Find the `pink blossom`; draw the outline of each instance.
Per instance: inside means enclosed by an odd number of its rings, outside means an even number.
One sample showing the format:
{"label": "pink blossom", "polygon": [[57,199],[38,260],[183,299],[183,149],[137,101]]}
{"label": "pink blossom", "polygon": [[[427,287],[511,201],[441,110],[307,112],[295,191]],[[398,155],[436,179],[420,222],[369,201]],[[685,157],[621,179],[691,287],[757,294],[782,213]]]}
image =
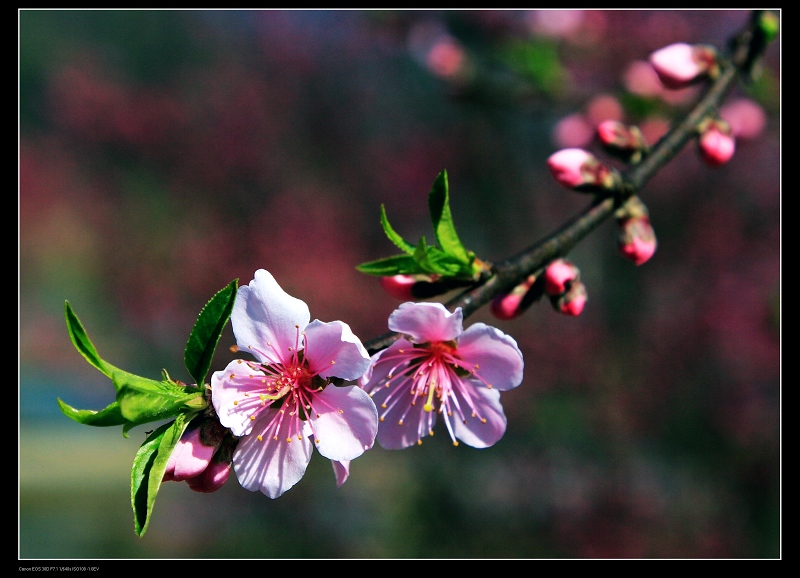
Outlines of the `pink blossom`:
{"label": "pink blossom", "polygon": [[698,141],[699,149],[702,157],[705,162],[711,166],[716,167],[725,164],[733,155],[735,151],[735,140],[731,134],[728,127],[719,123],[713,123],[710,127],[702,133]]}
{"label": "pink blossom", "polygon": [[222,371],[214,372],[211,381],[213,405],[222,424],[241,438],[233,455],[233,466],[240,484],[250,491],[259,490],[270,498],[277,498],[301,479],[310,460],[313,447],[333,462],[337,483],[343,484],[350,461],[372,447],[377,431],[377,412],[370,397],[357,386],[340,387],[329,383],[332,376],[348,381],[357,380],[369,366],[369,355],[348,325],[340,321],[325,323],[318,320],[309,323],[310,315],[306,304],[284,292],[268,271],[258,270],[250,284],[239,288],[231,319],[239,350],[252,354],[258,361],[234,360]]}
{"label": "pink blossom", "polygon": [[619,220],[618,247],[621,255],[631,261],[638,266],[649,260],[655,252],[657,247],[657,242],[654,231],[650,222],[649,217],[643,215]]}
{"label": "pink blossom", "polygon": [[716,58],[716,53],[712,47],[682,43],[674,43],[660,49],[651,54],[649,60],[664,86],[673,89],[683,88],[693,83],[700,77],[710,71],[715,64]]}
{"label": "pink blossom", "polygon": [[564,259],[557,259],[549,264],[545,270],[544,277],[544,290],[548,295],[555,296],[563,294],[568,288],[570,283],[579,278],[579,272],[576,266],[568,260]]}
{"label": "pink blossom", "polygon": [[500,403],[500,392],[519,386],[524,372],[522,355],[514,339],[495,328],[478,322],[463,331],[461,307],[451,313],[442,304],[426,302],[418,303],[409,302],[401,305],[390,315],[388,327],[404,335],[388,348],[374,355],[370,368],[359,381],[379,407],[380,423],[377,438],[381,446],[387,449],[402,449],[422,442],[423,436],[432,435],[438,413],[442,418],[455,446],[459,440],[475,448],[490,447],[502,437],[506,428],[506,418]]}

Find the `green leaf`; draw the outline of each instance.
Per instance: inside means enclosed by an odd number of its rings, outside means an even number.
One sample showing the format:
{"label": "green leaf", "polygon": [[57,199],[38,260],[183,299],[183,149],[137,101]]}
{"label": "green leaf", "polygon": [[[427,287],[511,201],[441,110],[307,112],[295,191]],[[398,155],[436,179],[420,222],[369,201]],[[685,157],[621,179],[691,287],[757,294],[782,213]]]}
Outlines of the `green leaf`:
{"label": "green leaf", "polygon": [[80,321],[72,309],[68,301],[65,301],[65,315],[67,327],[71,340],[74,346],[83,357],[93,366],[108,377],[110,377],[116,368],[112,365],[106,362],[100,357],[91,341],[85,331]]}
{"label": "green leaf", "polygon": [[161,426],[151,433],[139,449],[134,459],[131,475],[131,499],[134,516],[134,529],[137,536],[142,537],[148,527],[156,498],[171,454],[193,416],[180,415],[172,422]]}
{"label": "green leaf", "polygon": [[113,378],[118,389],[117,400],[123,417],[133,424],[141,424],[170,418],[184,412],[187,408],[196,409],[201,409],[207,405],[200,391],[189,391],[184,387],[169,381],[160,382],[119,371],[114,374]]}
{"label": "green leaf", "polygon": [[62,413],[68,417],[81,424],[100,427],[106,427],[126,424],[128,421],[122,415],[119,405],[116,401],[111,404],[104,409],[99,411],[91,410],[78,410],[67,404],[60,399],[57,400]]}
{"label": "green leaf", "polygon": [[381,206],[381,224],[386,235],[396,246],[406,253],[410,255],[414,253],[415,247],[414,245],[407,242],[397,233],[394,230],[389,223],[383,203]]}
{"label": "green leaf", "polygon": [[408,255],[398,255],[360,264],[356,268],[361,272],[367,274],[381,277],[402,274],[413,275],[425,272],[413,257]]}
{"label": "green leaf", "polygon": [[436,236],[437,241],[442,250],[464,263],[468,262],[467,251],[456,233],[449,204],[449,190],[447,173],[444,169],[437,177],[429,194],[428,201],[430,213]]}
{"label": "green leaf", "polygon": [[184,358],[187,369],[197,385],[202,389],[211,364],[214,353],[224,328],[230,318],[237,292],[238,279],[234,279],[229,285],[217,292],[201,311],[190,335],[185,350]]}

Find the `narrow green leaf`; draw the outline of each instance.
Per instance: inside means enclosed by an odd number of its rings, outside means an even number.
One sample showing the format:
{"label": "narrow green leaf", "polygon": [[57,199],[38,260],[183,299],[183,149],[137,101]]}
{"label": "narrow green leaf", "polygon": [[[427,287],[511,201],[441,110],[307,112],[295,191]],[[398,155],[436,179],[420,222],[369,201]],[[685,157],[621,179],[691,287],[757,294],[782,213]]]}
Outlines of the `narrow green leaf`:
{"label": "narrow green leaf", "polygon": [[120,371],[115,373],[113,378],[118,389],[117,400],[123,417],[130,422],[136,424],[141,424],[170,418],[183,412],[188,407],[200,409],[206,405],[201,391],[189,391],[176,383],[167,381],[159,382]]}
{"label": "narrow green leaf", "polygon": [[451,255],[461,262],[468,262],[467,251],[456,233],[449,204],[449,189],[447,173],[444,169],[437,177],[429,194],[428,203],[432,221],[438,243],[442,250]]}
{"label": "narrow green leaf", "polygon": [[207,304],[202,309],[187,342],[184,358],[187,369],[197,385],[202,388],[211,365],[213,356],[224,328],[230,318],[237,292],[238,279],[235,280],[215,294]]}
{"label": "narrow green leaf", "polygon": [[402,274],[412,275],[425,272],[413,257],[408,255],[398,255],[360,264],[356,268],[361,272],[367,274],[381,277]]}
{"label": "narrow green leaf", "polygon": [[406,253],[410,255],[414,253],[415,247],[414,245],[407,242],[392,228],[388,221],[384,205],[382,203],[381,208],[381,224],[386,235],[396,246]]}
{"label": "narrow green leaf", "polygon": [[90,410],[78,410],[67,404],[60,399],[57,400],[62,413],[68,417],[81,424],[100,427],[106,427],[126,424],[128,421],[122,415],[119,405],[116,401],[100,411]]}
{"label": "narrow green leaf", "polygon": [[131,500],[134,516],[134,528],[136,535],[142,538],[149,524],[157,495],[171,454],[193,416],[188,418],[184,415],[180,415],[172,422],[161,426],[151,433],[139,449],[134,459],[131,475]]}
{"label": "narrow green leaf", "polygon": [[65,301],[65,315],[67,327],[71,340],[74,346],[83,357],[93,366],[108,377],[111,377],[111,375],[116,368],[106,362],[100,357],[91,341],[85,331],[80,321],[72,309],[68,301]]}

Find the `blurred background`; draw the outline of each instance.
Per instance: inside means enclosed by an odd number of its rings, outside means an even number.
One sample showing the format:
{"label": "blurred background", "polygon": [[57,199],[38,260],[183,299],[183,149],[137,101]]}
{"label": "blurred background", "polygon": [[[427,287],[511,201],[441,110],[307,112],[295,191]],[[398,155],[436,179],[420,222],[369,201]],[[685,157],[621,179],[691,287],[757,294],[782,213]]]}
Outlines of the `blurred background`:
{"label": "blurred background", "polygon": [[[641,191],[660,244],[654,258],[638,268],[617,253],[614,221],[605,223],[571,253],[590,299],[580,317],[561,316],[544,300],[513,321],[497,321],[485,307],[466,321],[491,323],[517,339],[525,358],[525,381],[502,397],[509,429],[493,448],[453,447],[444,429],[418,447],[396,452],[376,447],[352,463],[350,480],[337,490],[330,462],[315,452],[304,479],[276,501],[240,488],[234,474],[220,492],[199,495],[180,482],[162,486],[146,536],[135,535],[129,493],[131,462],[148,429],[82,427],[59,413],[57,397],[80,409],[101,409],[113,400],[113,386],[73,349],[65,327],[64,302],[68,299],[101,355],[117,367],[155,379],[165,367],[173,378],[189,381],[182,354],[196,316],[210,297],[236,277],[245,285],[258,267],[268,269],[287,292],[309,303],[312,319],[347,321],[363,342],[387,332],[386,319],[399,303],[354,266],[397,253],[378,223],[382,202],[395,229],[408,239],[433,238],[426,197],[437,174],[447,168],[454,221],[464,243],[486,261],[501,261],[544,237],[585,207],[590,197],[560,188],[547,172],[546,158],[561,147],[588,147],[613,166],[594,141],[594,125],[608,117],[639,125],[651,143],[698,97],[696,90],[663,91],[645,61],[651,52],[672,42],[707,43],[721,48],[750,18],[747,11],[227,11],[21,10],[19,19],[19,558],[761,558],[781,556],[780,293],[780,41],[769,46],[759,79],[732,91],[721,114],[736,126],[737,150],[729,164],[710,169],[691,143]],[[233,336],[228,325],[211,370],[220,370],[230,361]]]}

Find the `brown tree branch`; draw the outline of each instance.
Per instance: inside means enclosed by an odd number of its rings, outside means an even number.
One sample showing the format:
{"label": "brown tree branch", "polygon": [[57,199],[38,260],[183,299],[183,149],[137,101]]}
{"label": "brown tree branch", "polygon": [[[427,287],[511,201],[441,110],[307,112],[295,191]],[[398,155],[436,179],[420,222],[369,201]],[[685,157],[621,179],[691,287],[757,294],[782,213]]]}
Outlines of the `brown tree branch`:
{"label": "brown tree branch", "polygon": [[[758,21],[763,11],[754,11],[747,26],[730,41],[730,55],[720,63],[720,72],[694,107],[657,142],[643,160],[622,173],[617,188],[595,196],[588,207],[556,231],[514,256],[491,267],[491,273],[446,303],[446,307],[451,310],[461,306],[465,319],[497,296],[510,291],[532,274],[537,274],[552,260],[565,256],[583,239],[614,213],[621,204],[644,187],[657,171],[673,159],[688,142],[697,136],[698,125],[716,112],[725,97],[739,79],[748,78],[754,66],[768,44]],[[390,345],[400,336],[392,331],[364,343],[369,353],[374,354]]]}

